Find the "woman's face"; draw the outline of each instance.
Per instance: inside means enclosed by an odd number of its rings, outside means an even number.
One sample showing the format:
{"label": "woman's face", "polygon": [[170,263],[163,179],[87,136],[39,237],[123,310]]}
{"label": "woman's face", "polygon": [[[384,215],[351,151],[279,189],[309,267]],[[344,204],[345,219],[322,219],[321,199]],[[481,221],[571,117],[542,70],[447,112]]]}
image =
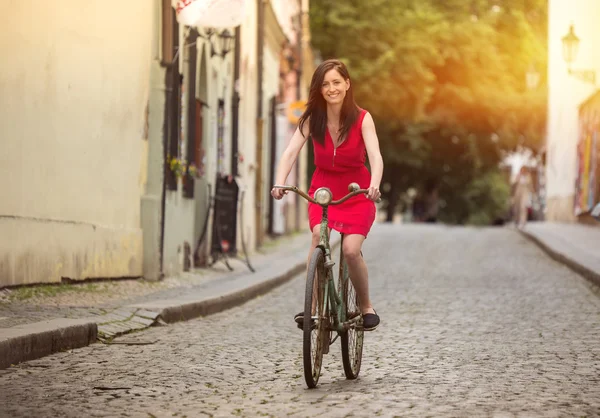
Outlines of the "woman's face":
{"label": "woman's face", "polygon": [[350,85],[349,80],[345,80],[339,72],[335,69],[330,69],[325,75],[321,88],[321,92],[325,100],[329,104],[342,104]]}

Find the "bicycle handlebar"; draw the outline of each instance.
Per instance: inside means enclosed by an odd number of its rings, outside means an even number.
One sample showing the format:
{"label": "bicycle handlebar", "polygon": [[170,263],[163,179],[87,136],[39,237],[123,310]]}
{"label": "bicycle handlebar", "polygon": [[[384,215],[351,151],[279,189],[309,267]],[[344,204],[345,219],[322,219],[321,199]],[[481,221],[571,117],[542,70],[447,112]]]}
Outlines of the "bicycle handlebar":
{"label": "bicycle handlebar", "polygon": [[[278,188],[294,192],[301,196],[310,202],[318,205],[323,206],[337,205],[342,203],[351,198],[360,194],[366,194],[368,191],[368,189],[357,189],[349,193],[345,196],[340,199],[333,201],[326,205],[322,205],[312,198],[306,193],[299,189],[298,187],[294,186],[278,185],[274,185],[273,188]],[[378,204],[381,200],[381,197],[377,201]]]}

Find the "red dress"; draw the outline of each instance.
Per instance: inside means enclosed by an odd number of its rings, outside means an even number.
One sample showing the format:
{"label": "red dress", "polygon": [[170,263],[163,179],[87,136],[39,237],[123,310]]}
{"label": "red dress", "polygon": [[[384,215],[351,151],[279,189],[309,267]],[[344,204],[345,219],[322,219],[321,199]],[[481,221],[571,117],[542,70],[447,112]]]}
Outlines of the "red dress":
{"label": "red dress", "polygon": [[[320,187],[326,187],[330,189],[333,195],[333,200],[339,199],[349,193],[348,185],[353,182],[357,182],[362,189],[366,189],[370,186],[371,176],[365,165],[366,159],[366,149],[362,133],[362,123],[367,111],[361,109],[357,120],[348,132],[346,139],[334,149],[333,139],[327,129],[323,145],[313,139],[315,171],[312,177],[309,195],[314,198],[314,192]],[[376,210],[374,203],[364,195],[358,195],[339,205],[329,206],[328,213],[328,221],[329,227],[343,234],[360,234],[366,237],[375,219]],[[320,223],[322,216],[322,207],[315,204],[309,203],[308,208],[309,221],[311,231]]]}

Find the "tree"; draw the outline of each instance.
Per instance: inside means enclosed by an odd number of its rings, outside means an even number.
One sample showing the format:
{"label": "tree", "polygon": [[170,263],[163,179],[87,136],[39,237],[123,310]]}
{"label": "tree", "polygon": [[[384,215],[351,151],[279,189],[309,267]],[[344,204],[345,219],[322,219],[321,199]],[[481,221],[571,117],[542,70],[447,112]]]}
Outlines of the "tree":
{"label": "tree", "polygon": [[533,62],[542,74],[546,64],[547,5],[545,0],[387,0],[331,2],[324,0],[311,0],[312,43],[324,58],[336,57],[347,63],[352,74],[357,102],[370,111],[376,121],[385,163],[385,195],[391,212],[409,188],[419,187],[425,179],[438,178],[441,196],[446,203],[444,214],[449,222],[473,222],[474,200],[491,215],[499,204],[493,196],[481,192],[483,183],[491,190],[505,190],[496,183],[505,181],[498,171],[498,164],[505,152],[524,146],[536,150],[543,140],[546,96],[543,90],[527,91],[524,76]]}

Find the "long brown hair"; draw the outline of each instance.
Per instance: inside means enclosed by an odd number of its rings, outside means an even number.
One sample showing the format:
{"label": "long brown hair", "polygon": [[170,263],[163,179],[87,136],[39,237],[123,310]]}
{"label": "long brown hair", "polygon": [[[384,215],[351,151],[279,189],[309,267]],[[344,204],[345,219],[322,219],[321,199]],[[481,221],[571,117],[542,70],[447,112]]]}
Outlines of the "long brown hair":
{"label": "long brown hair", "polygon": [[[325,140],[325,134],[327,126],[327,104],[321,92],[322,85],[327,72],[333,69],[337,70],[344,79],[350,81],[349,73],[345,65],[340,61],[336,59],[330,59],[321,63],[314,72],[311,82],[309,96],[306,109],[299,120],[299,127],[301,132],[303,132],[303,127],[307,120],[309,120],[309,135],[322,145]],[[345,95],[340,115],[340,139],[345,138],[349,130],[358,118],[359,113],[359,109],[354,100],[352,82]]]}

